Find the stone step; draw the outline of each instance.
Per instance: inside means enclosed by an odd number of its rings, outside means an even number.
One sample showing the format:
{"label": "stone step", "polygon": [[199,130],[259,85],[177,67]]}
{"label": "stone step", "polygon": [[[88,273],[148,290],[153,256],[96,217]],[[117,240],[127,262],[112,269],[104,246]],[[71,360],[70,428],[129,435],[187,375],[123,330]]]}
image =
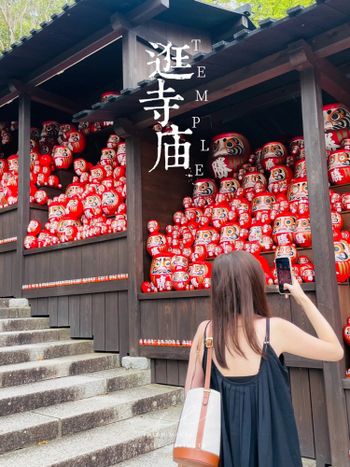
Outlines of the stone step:
{"label": "stone step", "polygon": [[[150,370],[127,370],[123,368],[116,368],[118,369],[97,372],[86,375],[81,375],[65,377],[14,387],[4,388],[0,389],[0,417],[27,411],[34,410],[40,407],[45,407],[66,402],[84,399],[104,394],[111,392],[150,384],[151,380]],[[3,419],[0,418],[0,426]]]}
{"label": "stone step", "polygon": [[0,454],[13,450],[25,447],[35,443],[39,443],[75,433],[92,429],[156,410],[164,409],[177,405],[183,401],[183,390],[179,388],[156,385],[147,385],[142,387],[125,390],[110,394],[62,404],[46,408],[39,408],[34,411],[13,415],[4,419],[1,423],[0,440]]}
{"label": "stone step", "polygon": [[112,467],[153,467],[157,465],[161,467],[176,467],[179,465],[177,463],[173,462],[172,458],[173,452],[173,444],[170,444],[162,448],[158,449],[151,452],[137,457],[121,463],[116,464]]}
{"label": "stone step", "polygon": [[17,318],[30,318],[31,316],[31,311],[30,307],[18,308],[17,307],[13,308],[4,307],[0,307],[0,319]]}
{"label": "stone step", "polygon": [[52,441],[46,444],[42,444],[15,451],[0,456],[0,465],[8,467],[46,467],[55,465],[55,467],[82,466],[109,466],[162,447],[172,442],[174,438],[180,412],[180,407],[170,407],[170,408],[134,417],[132,423],[128,420],[116,422],[108,425]]}
{"label": "stone step", "polygon": [[88,353],[90,354],[76,355],[35,362],[29,362],[0,366],[0,387],[5,388],[5,387],[23,385],[44,380],[76,375],[86,373],[91,373],[99,371],[113,369],[119,366],[119,355],[106,353],[100,354]]}
{"label": "stone step", "polygon": [[0,366],[33,361],[38,361],[52,359],[70,355],[85,354],[93,352],[93,340],[68,340],[66,341],[60,341],[39,343],[35,344],[12,346],[1,348],[0,346]]}
{"label": "stone step", "polygon": [[37,330],[23,331],[0,333],[0,347],[13,346],[31,344],[43,342],[49,342],[62,340],[66,340],[70,338],[70,330],[61,328],[59,329],[51,329]]}
{"label": "stone step", "polygon": [[0,320],[0,332],[9,332],[27,330],[38,330],[42,329],[49,328],[49,318],[14,318],[10,319],[4,319]]}

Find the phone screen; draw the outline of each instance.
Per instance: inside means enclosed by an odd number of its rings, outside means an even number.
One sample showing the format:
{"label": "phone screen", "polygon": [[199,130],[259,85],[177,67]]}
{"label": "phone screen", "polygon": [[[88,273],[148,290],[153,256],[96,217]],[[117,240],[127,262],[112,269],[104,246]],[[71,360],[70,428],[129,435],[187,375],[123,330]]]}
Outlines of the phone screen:
{"label": "phone screen", "polygon": [[281,257],[275,259],[277,275],[279,291],[282,294],[289,293],[289,291],[284,289],[284,284],[286,283],[290,284],[292,283],[292,279],[290,263],[290,259],[287,257]]}

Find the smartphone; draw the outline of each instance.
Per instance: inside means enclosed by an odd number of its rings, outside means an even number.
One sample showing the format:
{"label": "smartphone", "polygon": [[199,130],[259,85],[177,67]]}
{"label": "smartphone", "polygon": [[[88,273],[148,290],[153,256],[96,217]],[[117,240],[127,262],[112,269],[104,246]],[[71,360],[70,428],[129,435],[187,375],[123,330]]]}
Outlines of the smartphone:
{"label": "smartphone", "polygon": [[290,293],[289,291],[284,289],[284,285],[285,283],[292,284],[291,262],[289,257],[279,257],[275,259],[276,268],[278,283],[278,289],[280,294],[283,294]]}

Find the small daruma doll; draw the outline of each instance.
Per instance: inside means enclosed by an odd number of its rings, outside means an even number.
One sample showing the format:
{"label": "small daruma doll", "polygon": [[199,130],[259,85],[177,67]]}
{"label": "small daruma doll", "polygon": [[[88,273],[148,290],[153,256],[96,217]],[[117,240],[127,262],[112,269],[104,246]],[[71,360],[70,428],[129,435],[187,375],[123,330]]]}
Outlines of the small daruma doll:
{"label": "small daruma doll", "polygon": [[291,169],[285,166],[276,166],[271,169],[268,185],[268,190],[273,193],[286,193],[290,182],[292,180],[293,174]]}
{"label": "small daruma doll", "polygon": [[350,251],[348,242],[342,239],[334,242],[334,247],[336,266],[336,274],[338,282],[344,282],[349,279],[350,273]]}
{"label": "small daruma doll", "polygon": [[269,142],[263,146],[262,151],[262,162],[263,168],[267,171],[271,171],[271,169],[284,163],[287,156],[287,149],[282,143],[278,142]]}
{"label": "small daruma doll", "polygon": [[179,270],[181,271],[175,271],[172,273],[171,280],[171,284],[173,289],[178,291],[183,290],[187,290],[189,285],[190,279],[189,273],[188,272],[184,270]]}
{"label": "small daruma doll", "polygon": [[298,253],[295,245],[293,244],[289,244],[291,245],[278,245],[275,251],[275,258],[288,256],[291,260],[292,265],[293,264],[297,263],[298,257]]}
{"label": "small daruma doll", "polygon": [[328,159],[328,173],[330,182],[335,185],[344,184],[350,183],[350,151],[341,149],[331,153]]}
{"label": "small daruma doll", "polygon": [[193,199],[195,205],[203,207],[213,203],[217,192],[217,188],[214,180],[210,179],[199,179],[194,182]]}
{"label": "small daruma doll", "polygon": [[73,156],[72,152],[68,147],[62,146],[55,146],[53,150],[53,155],[54,163],[57,169],[68,169],[71,165],[73,161]]}
{"label": "small daruma doll", "polygon": [[225,177],[227,178],[222,178],[220,181],[220,186],[219,193],[225,195],[226,200],[230,201],[234,198],[234,194],[235,194],[240,185],[239,181],[237,179],[233,178]]}
{"label": "small daruma doll", "polygon": [[293,234],[295,230],[296,224],[296,220],[295,216],[291,213],[286,212],[277,216],[274,222],[272,235],[274,240],[277,245],[290,245],[293,241]]}
{"label": "small daruma doll", "polygon": [[210,288],[211,284],[211,267],[210,263],[203,261],[197,261],[190,264],[189,269],[190,283],[195,289],[199,289]]}
{"label": "small daruma doll", "polygon": [[86,139],[85,135],[82,132],[75,130],[67,132],[67,143],[63,143],[71,150],[73,154],[77,154],[83,152],[86,146]]}
{"label": "small daruma doll", "polygon": [[305,248],[311,247],[312,241],[312,234],[311,230],[310,217],[303,215],[297,217],[295,229],[293,233],[293,241],[299,246]]}
{"label": "small daruma doll", "polygon": [[28,234],[36,237],[40,232],[42,227],[40,222],[37,220],[34,219],[30,221],[27,228],[27,232]]}
{"label": "small daruma doll", "polygon": [[255,196],[252,203],[252,213],[257,219],[261,220],[261,218],[266,216],[270,219],[271,212],[273,206],[276,201],[275,197],[269,192],[263,192]]}
{"label": "small daruma doll", "polygon": [[248,161],[250,153],[250,145],[246,137],[238,133],[230,132],[229,133],[219,134],[212,139],[211,149],[210,168],[215,179],[220,179],[232,176],[244,162]]}
{"label": "small daruma doll", "polygon": [[308,207],[308,183],[306,178],[299,178],[297,179],[293,179],[288,189],[287,196],[289,203],[291,212],[294,214],[303,214],[308,213],[309,208]]}
{"label": "small daruma doll", "polygon": [[226,202],[222,202],[214,205],[213,208],[211,220],[214,227],[219,229],[226,224],[229,220],[230,207],[229,206]]}
{"label": "small daruma doll", "polygon": [[343,140],[350,138],[350,112],[348,108],[344,105],[339,103],[332,103],[323,107],[324,127],[326,143],[326,149],[329,151],[334,151],[342,147]]}
{"label": "small daruma doll", "polygon": [[167,247],[167,243],[166,236],[163,234],[157,231],[158,232],[151,233],[148,237],[146,243],[146,248],[149,254],[154,257],[155,256],[166,251]]}
{"label": "small daruma doll", "polygon": [[164,253],[160,253],[153,257],[150,269],[150,277],[153,284],[157,289],[158,291],[162,291],[171,290],[172,287],[171,282],[172,275],[171,266],[171,254]]}
{"label": "small daruma doll", "polygon": [[305,158],[305,149],[304,138],[301,136],[297,136],[290,141],[289,145],[290,155],[292,159],[293,163],[293,164],[288,164],[286,165],[290,166],[300,160],[304,160]]}
{"label": "small daruma doll", "polygon": [[89,168],[89,164],[85,159],[81,158],[77,158],[76,160],[75,158],[73,165],[75,173],[80,177],[82,174],[83,173],[88,172]]}
{"label": "small daruma doll", "polygon": [[118,194],[115,190],[111,189],[107,191],[105,191],[102,195],[102,209],[104,214],[107,215],[111,215],[115,214],[121,201],[121,200]]}
{"label": "small daruma doll", "polygon": [[220,245],[223,249],[225,253],[234,250],[235,242],[240,239],[240,231],[241,229],[238,223],[231,223],[221,228],[220,237]]}

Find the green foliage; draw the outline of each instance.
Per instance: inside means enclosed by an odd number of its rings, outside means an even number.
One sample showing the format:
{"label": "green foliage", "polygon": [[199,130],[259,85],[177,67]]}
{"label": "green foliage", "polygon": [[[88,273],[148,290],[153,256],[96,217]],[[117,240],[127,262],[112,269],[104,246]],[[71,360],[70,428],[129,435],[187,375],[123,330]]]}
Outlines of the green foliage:
{"label": "green foliage", "polygon": [[28,35],[32,29],[38,29],[43,21],[49,20],[51,15],[61,11],[63,5],[68,2],[65,0],[0,0],[0,50],[7,49],[13,43],[17,41],[22,37]]}
{"label": "green foliage", "polygon": [[234,8],[234,5],[241,6],[250,3],[252,10],[252,21],[258,21],[267,18],[275,18],[277,19],[286,16],[286,11],[291,8],[299,5],[305,7],[309,6],[315,2],[315,0],[238,0],[234,1],[230,0],[207,0],[208,4],[209,3],[226,6],[228,4]]}

